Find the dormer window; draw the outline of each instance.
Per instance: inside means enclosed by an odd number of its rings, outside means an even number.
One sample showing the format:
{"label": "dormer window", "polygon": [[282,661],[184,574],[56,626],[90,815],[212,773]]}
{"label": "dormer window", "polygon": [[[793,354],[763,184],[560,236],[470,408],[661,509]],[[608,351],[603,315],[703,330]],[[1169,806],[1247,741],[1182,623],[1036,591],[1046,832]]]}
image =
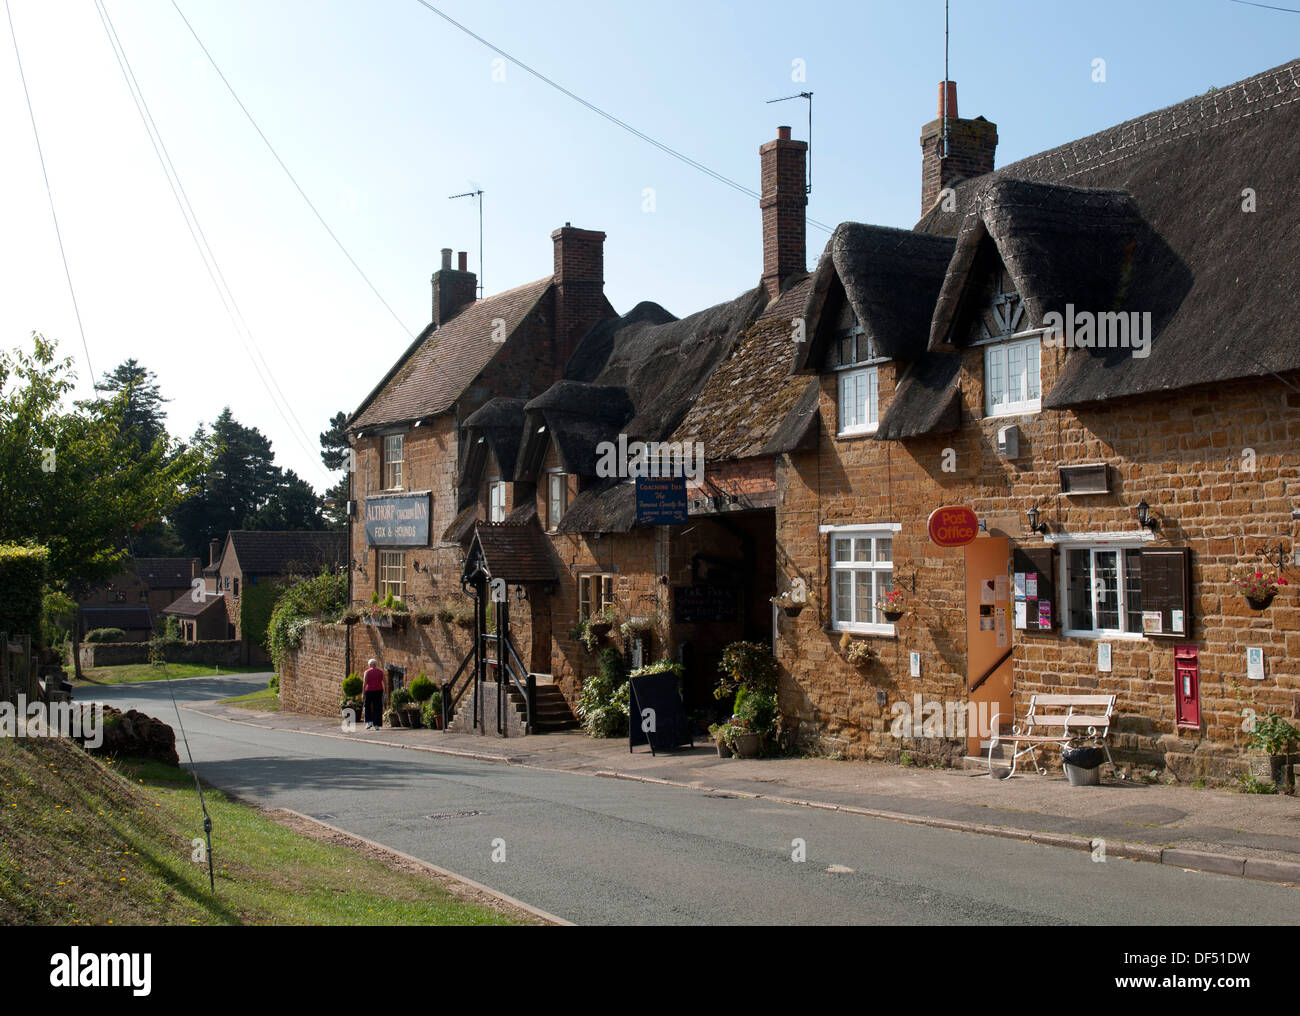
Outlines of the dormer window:
{"label": "dormer window", "polygon": [[872,433],[877,429],[879,416],[878,397],[878,367],[864,365],[879,359],[870,339],[851,307],[847,307],[842,329],[837,332],[832,357],[833,367],[838,373],[839,437]]}
{"label": "dormer window", "polygon": [[1041,407],[1041,330],[1028,328],[1023,302],[1003,271],[999,286],[979,320],[976,341],[984,346],[984,373],[986,416],[1020,415],[1039,412]]}
{"label": "dormer window", "polygon": [[506,485],[504,481],[494,479],[488,483],[489,501],[489,522],[497,523],[506,521]]}

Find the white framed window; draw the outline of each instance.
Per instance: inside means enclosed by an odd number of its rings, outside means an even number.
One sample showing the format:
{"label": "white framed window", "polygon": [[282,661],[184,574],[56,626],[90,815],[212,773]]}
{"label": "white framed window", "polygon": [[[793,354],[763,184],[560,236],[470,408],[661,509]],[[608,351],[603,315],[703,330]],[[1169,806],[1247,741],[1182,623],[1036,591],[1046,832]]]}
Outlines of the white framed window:
{"label": "white framed window", "polygon": [[1016,415],[1039,412],[1041,407],[1041,340],[1038,334],[1028,339],[990,344],[985,347],[985,380],[986,412],[988,416]]}
{"label": "white framed window", "polygon": [[876,634],[894,634],[895,626],[886,621],[874,604],[893,588],[893,538],[899,527],[891,524],[882,526],[860,527],[840,527],[829,529],[829,542],[832,626],[833,630]]}
{"label": "white framed window", "polygon": [[499,480],[491,480],[488,487],[489,501],[489,521],[494,523],[506,521],[506,482]]}
{"label": "white framed window", "polygon": [[839,436],[873,433],[878,428],[878,370],[875,366],[861,369],[841,372],[839,376]]}
{"label": "white framed window", "polygon": [[587,574],[579,577],[579,620],[585,620],[601,610],[608,604],[613,603],[613,574]]}
{"label": "white framed window", "polygon": [[406,591],[405,562],[405,552],[400,551],[380,550],[379,555],[379,566],[378,571],[380,596],[385,598],[390,591],[395,598],[404,599]]}
{"label": "white framed window", "polygon": [[562,472],[552,472],[547,475],[547,532],[555,532],[562,518],[567,507],[567,476]]}
{"label": "white framed window", "polygon": [[1070,544],[1062,546],[1062,602],[1064,606],[1063,635],[1085,637],[1138,636],[1142,635],[1141,548],[1136,545],[1118,545],[1112,542],[1098,545]]}
{"label": "white framed window", "polygon": [[383,438],[383,475],[384,489],[400,489],[403,485],[404,435],[388,435]]}

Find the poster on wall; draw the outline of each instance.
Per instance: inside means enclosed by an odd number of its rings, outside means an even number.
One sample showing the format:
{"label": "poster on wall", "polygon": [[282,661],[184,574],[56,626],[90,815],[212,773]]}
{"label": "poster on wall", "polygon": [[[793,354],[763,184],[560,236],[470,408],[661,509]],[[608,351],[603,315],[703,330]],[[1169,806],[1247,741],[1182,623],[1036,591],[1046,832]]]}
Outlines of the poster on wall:
{"label": "poster on wall", "polygon": [[1142,615],[1143,633],[1157,635],[1162,634],[1162,611],[1144,611]]}
{"label": "poster on wall", "polygon": [[1097,668],[1099,672],[1108,673],[1112,671],[1112,667],[1111,644],[1102,642],[1098,644],[1098,657]]}
{"label": "poster on wall", "polygon": [[1038,574],[1035,572],[1026,573],[1025,580],[1025,594],[1027,598],[1038,598]]}
{"label": "poster on wall", "polygon": [[993,604],[996,602],[995,597],[995,578],[981,580],[981,604]]}
{"label": "poster on wall", "polygon": [[1050,629],[1052,624],[1052,611],[1050,601],[1042,600],[1038,600],[1038,624],[1040,629]]}
{"label": "poster on wall", "polygon": [[1026,574],[1022,572],[1016,572],[1013,577],[1013,593],[1015,599],[1022,600],[1026,598]]}
{"label": "poster on wall", "polygon": [[1006,575],[1000,575],[995,577],[995,603],[1000,604],[1005,604],[1008,599],[1008,580]]}
{"label": "poster on wall", "polygon": [[1171,611],[1171,632],[1177,634],[1184,634],[1184,610],[1175,609]]}
{"label": "poster on wall", "polygon": [[1015,604],[1015,628],[1019,630],[1026,630],[1028,621],[1027,614],[1027,603],[1023,600],[1018,600]]}
{"label": "poster on wall", "polygon": [[1248,647],[1246,651],[1247,661],[1247,678],[1253,680],[1265,680],[1263,647]]}

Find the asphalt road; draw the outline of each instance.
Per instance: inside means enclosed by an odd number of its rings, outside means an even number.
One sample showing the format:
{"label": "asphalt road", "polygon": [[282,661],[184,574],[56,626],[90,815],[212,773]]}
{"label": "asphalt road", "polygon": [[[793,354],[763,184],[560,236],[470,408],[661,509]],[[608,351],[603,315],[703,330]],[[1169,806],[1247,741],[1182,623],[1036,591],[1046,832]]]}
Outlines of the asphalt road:
{"label": "asphalt road", "polygon": [[[291,808],[416,856],[578,924],[956,924],[983,925],[1102,924],[1294,924],[1300,921],[1300,890],[1114,858],[1098,864],[1086,853],[863,817],[679,789],[460,759],[423,752],[239,725],[183,710],[183,721],[196,764],[205,780],[265,806]],[[176,725],[166,685],[156,683],[78,690],[78,698],[137,708]],[[172,686],[181,703],[233,696],[265,686],[266,674],[177,681]],[[806,845],[806,860],[795,862],[796,839]],[[219,857],[222,830],[212,833]]]}

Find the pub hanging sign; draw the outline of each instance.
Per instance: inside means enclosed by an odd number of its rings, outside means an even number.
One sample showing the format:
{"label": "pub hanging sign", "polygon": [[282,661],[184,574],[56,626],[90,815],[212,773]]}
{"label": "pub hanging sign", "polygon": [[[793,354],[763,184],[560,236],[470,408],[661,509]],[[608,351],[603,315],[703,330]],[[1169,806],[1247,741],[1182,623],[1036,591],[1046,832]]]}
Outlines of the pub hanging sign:
{"label": "pub hanging sign", "polygon": [[428,546],[431,508],[431,491],[386,495],[374,495],[366,499],[364,506],[364,522],[368,546],[417,547]]}

